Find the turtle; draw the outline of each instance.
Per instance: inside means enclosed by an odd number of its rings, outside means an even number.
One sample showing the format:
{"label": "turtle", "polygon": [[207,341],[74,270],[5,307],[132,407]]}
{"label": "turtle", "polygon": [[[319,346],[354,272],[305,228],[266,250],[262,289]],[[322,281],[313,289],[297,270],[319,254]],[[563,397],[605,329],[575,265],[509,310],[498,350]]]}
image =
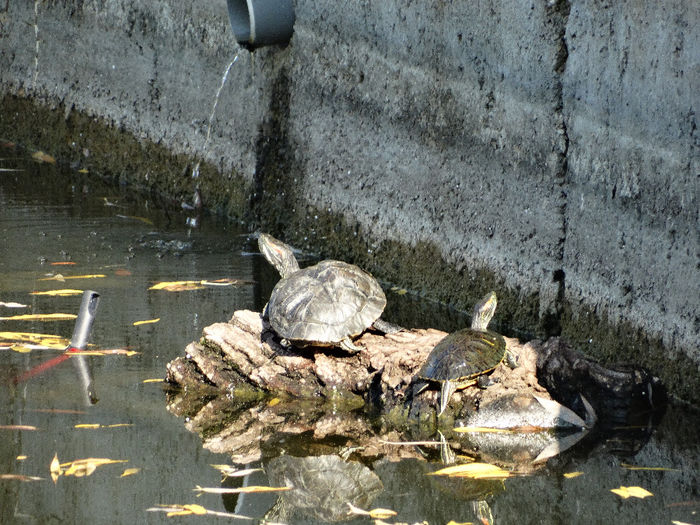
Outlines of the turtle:
{"label": "turtle", "polygon": [[353,354],[361,350],[352,340],[374,324],[381,324],[378,320],[386,305],[386,296],[376,279],[355,265],[335,260],[324,260],[315,265],[301,269],[290,246],[268,234],[261,233],[258,240],[259,249],[268,261],[279,271],[281,278],[274,288],[264,313],[273,329],[279,336],[297,346],[322,346],[339,347]]}
{"label": "turtle", "polygon": [[481,378],[493,370],[507,355],[506,344],[502,335],[486,329],[494,314],[497,303],[496,292],[489,292],[474,308],[471,327],[456,331],[444,337],[432,350],[413,380],[413,397],[419,394],[432,383],[439,383],[441,388],[439,415],[443,413],[451,396],[455,391],[478,383],[483,386]]}

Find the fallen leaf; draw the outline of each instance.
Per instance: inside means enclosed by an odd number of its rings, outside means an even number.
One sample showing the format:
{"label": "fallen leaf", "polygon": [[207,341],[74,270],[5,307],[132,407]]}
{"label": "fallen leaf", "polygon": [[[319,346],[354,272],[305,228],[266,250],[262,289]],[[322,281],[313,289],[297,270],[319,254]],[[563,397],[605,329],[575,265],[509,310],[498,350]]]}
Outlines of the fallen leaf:
{"label": "fallen leaf", "polygon": [[37,427],[29,425],[0,425],[0,430],[15,430],[36,431]]}
{"label": "fallen leaf", "polygon": [[58,478],[62,473],[59,460],[56,452],[50,464],[50,474],[54,484],[56,483]]}
{"label": "fallen leaf", "polygon": [[667,467],[651,467],[637,466],[625,463],[621,463],[621,467],[630,470],[636,470],[659,471],[680,471],[680,469],[673,468]]}
{"label": "fallen leaf", "polygon": [[74,425],[74,428],[79,429],[88,429],[109,428],[115,428],[122,427],[133,426],[133,424],[127,423],[116,424],[104,425],[94,423],[92,424],[78,424]]}
{"label": "fallen leaf", "polygon": [[262,470],[261,468],[237,469],[235,466],[223,464],[211,464],[210,466],[220,471],[224,476],[229,477],[242,477]]}
{"label": "fallen leaf", "polygon": [[51,262],[50,265],[53,266],[69,266],[76,265],[77,263],[70,261],[60,261],[56,262]]}
{"label": "fallen leaf", "polygon": [[121,477],[125,477],[136,474],[142,470],[139,468],[126,468],[120,476]]}
{"label": "fallen leaf", "polygon": [[89,173],[88,169],[84,168],[78,170],[78,173],[85,174]]}
{"label": "fallen leaf", "polygon": [[56,161],[54,157],[41,151],[37,151],[32,154],[32,159],[39,163],[55,164]]}
{"label": "fallen leaf", "polygon": [[93,279],[104,278],[107,276],[103,274],[76,275],[74,276],[64,276],[60,274],[57,274],[52,276],[38,279],[40,281],[50,281],[54,280],[58,281],[62,281],[74,279]]}
{"label": "fallen leaf", "polygon": [[510,477],[511,473],[494,465],[485,463],[468,463],[447,467],[427,475],[446,475],[450,477],[468,477],[474,479],[504,479]]}
{"label": "fallen leaf", "polygon": [[138,326],[148,324],[152,324],[156,323],[160,321],[160,318],[154,318],[156,319],[143,320],[134,322],[132,326]]}
{"label": "fallen leaf", "polygon": [[132,274],[132,272],[126,269],[121,268],[114,271],[114,274],[118,276],[131,276]]}
{"label": "fallen leaf", "polygon": [[39,296],[53,296],[64,297],[78,295],[82,294],[85,291],[76,289],[57,289],[59,290],[40,291],[30,292],[30,295]]}
{"label": "fallen leaf", "polygon": [[151,379],[146,379],[141,382],[143,383],[160,383],[164,382],[164,380],[160,378],[149,378]]}
{"label": "fallen leaf", "polygon": [[575,471],[575,472],[564,473],[564,477],[568,479],[574,478],[579,476],[583,475],[583,472],[579,471]]}
{"label": "fallen leaf", "polygon": [[116,216],[119,218],[126,219],[130,219],[137,220],[144,223],[149,225],[153,225],[155,223],[149,219],[144,217],[136,216],[123,215],[117,214]]}
{"label": "fallen leaf", "polygon": [[518,433],[511,429],[498,428],[490,427],[475,427],[467,426],[465,427],[456,427],[452,430],[459,433]]}
{"label": "fallen leaf", "polygon": [[355,506],[352,503],[348,502],[347,503],[351,513],[356,515],[367,516],[373,519],[381,520],[390,518],[397,515],[397,512],[390,509],[377,508],[369,511],[365,511],[365,510]]}
{"label": "fallen leaf", "polygon": [[1,306],[9,308],[26,308],[29,306],[20,303],[14,302],[0,302],[0,306]]}
{"label": "fallen leaf", "polygon": [[294,487],[280,487],[258,486],[248,486],[236,488],[205,487],[197,485],[193,491],[202,493],[219,494],[244,493],[258,493],[275,492],[292,490]]}
{"label": "fallen leaf", "polygon": [[193,504],[186,504],[184,505],[176,505],[172,506],[173,510],[168,511],[167,515],[168,517],[175,516],[189,515],[193,514],[198,515],[203,515],[207,514],[207,510],[203,507],[199,505]]}
{"label": "fallen leaf", "polygon": [[106,458],[87,458],[73,461],[68,463],[60,464],[60,468],[62,469],[62,475],[69,476],[81,477],[90,475],[100,466],[117,463],[124,463],[128,460],[114,460]]}
{"label": "fallen leaf", "polygon": [[29,457],[26,455],[18,455],[16,458],[17,461],[22,461],[27,459]]}
{"label": "fallen leaf", "polygon": [[139,352],[131,350],[125,349],[115,349],[93,350],[78,350],[72,349],[68,351],[67,350],[66,355],[71,356],[95,356],[118,355],[123,355],[129,357],[139,354]]}
{"label": "fallen leaf", "polygon": [[43,321],[53,321],[72,320],[77,318],[77,315],[73,314],[61,313],[54,313],[52,314],[26,314],[7,317],[0,317],[0,320],[20,320]]}
{"label": "fallen leaf", "polygon": [[69,340],[58,335],[22,332],[0,332],[0,341],[7,341],[15,343],[30,343],[36,345],[36,348],[58,349],[63,350],[68,346]]}
{"label": "fallen leaf", "polygon": [[43,478],[34,476],[30,476],[18,474],[0,474],[0,480],[16,480],[24,482],[33,481],[37,481],[45,479]]}
{"label": "fallen leaf", "polygon": [[162,290],[174,292],[196,290],[205,288],[201,285],[201,281],[174,281],[170,282],[160,282],[153,285],[147,290]]}
{"label": "fallen leaf", "polygon": [[621,486],[617,489],[611,489],[611,493],[612,492],[620,496],[625,499],[632,497],[638,498],[642,499],[646,497],[653,496],[653,494],[642,487],[634,486],[624,487],[626,486]]}

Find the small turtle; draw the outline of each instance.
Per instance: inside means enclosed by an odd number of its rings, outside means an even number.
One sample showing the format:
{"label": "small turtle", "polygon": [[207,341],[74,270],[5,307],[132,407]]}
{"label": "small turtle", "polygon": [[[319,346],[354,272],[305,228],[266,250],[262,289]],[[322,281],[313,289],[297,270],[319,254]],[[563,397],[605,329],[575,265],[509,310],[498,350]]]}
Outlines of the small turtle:
{"label": "small turtle", "polygon": [[497,301],[495,292],[491,292],[475,305],[471,327],[459,330],[444,337],[433,349],[413,380],[413,396],[418,395],[432,383],[440,383],[441,387],[439,416],[445,410],[451,396],[455,391],[478,383],[483,385],[481,377],[490,372],[505,358],[507,353],[505,339],[499,334],[486,329],[495,312]]}
{"label": "small turtle", "polygon": [[377,322],[386,304],[386,297],[379,283],[368,273],[355,266],[341,261],[325,260],[313,266],[301,269],[289,246],[267,234],[260,234],[258,242],[260,250],[268,261],[278,270],[282,277],[273,290],[265,312],[274,331],[283,338],[299,346],[338,346],[350,352],[357,352],[361,348],[353,344],[352,339]]}

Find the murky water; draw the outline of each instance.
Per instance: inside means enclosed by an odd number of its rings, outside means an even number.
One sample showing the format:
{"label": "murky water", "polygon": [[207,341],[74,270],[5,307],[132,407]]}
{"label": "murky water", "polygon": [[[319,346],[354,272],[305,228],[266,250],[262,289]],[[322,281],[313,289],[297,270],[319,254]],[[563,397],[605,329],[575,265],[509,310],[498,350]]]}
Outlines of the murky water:
{"label": "murky water", "polygon": [[[22,171],[0,171],[0,302],[27,305],[23,308],[0,307],[0,318],[23,314],[76,313],[81,296],[54,297],[29,293],[63,288],[96,290],[102,295],[90,340],[99,349],[126,349],[139,352],[132,356],[116,354],[86,358],[99,402],[91,405],[71,359],[39,371],[37,367],[60,354],[56,350],[0,351],[0,475],[37,476],[41,480],[0,479],[0,522],[7,523],[154,523],[206,519],[206,523],[231,522],[235,518],[218,516],[174,518],[146,509],[169,504],[197,504],[212,511],[293,523],[319,523],[345,517],[348,500],[365,509],[384,507],[399,513],[387,522],[473,522],[491,516],[494,523],[699,523],[698,481],[700,418],[686,410],[670,406],[658,427],[632,435],[614,434],[580,444],[526,476],[499,481],[448,480],[426,475],[441,466],[415,457],[399,461],[378,456],[363,463],[339,459],[337,443],[315,443],[317,456],[306,459],[278,455],[282,451],[310,450],[311,435],[283,436],[271,441],[261,468],[242,479],[228,479],[222,486],[277,485],[294,478],[309,489],[289,496],[270,494],[222,495],[209,493],[196,498],[195,487],[222,487],[221,474],[210,465],[229,463],[229,456],[204,449],[200,437],[185,428],[190,422],[169,412],[162,384],[145,380],[164,377],[167,362],[182,355],[187,344],[199,338],[203,326],[228,319],[235,309],[261,309],[277,277],[244,230],[205,216],[196,230],[186,228],[186,215],[154,209],[150,201],[101,183],[88,175],[63,171],[50,164],[38,164],[6,147],[0,149],[0,168]],[[466,321],[462,315],[409,297],[390,294],[389,319],[407,325],[453,329]],[[124,462],[98,466],[90,476],[61,476],[53,483],[49,467],[55,454],[62,464],[85,458],[107,458]],[[34,332],[70,337],[74,321],[24,321],[0,320],[0,331]],[[179,292],[148,290],[156,281],[238,279],[240,285]],[[644,499],[623,499],[609,490],[622,486],[639,486],[654,494]],[[58,280],[41,280],[58,276],[101,275],[105,277]],[[8,425],[28,425],[37,430],[22,429]],[[160,321],[139,325],[134,322],[156,319]]]}

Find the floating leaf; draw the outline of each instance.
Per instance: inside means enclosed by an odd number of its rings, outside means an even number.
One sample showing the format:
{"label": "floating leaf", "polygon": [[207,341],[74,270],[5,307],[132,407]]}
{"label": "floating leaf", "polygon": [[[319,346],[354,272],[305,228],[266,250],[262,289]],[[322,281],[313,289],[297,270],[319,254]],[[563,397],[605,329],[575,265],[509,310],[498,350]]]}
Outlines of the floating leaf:
{"label": "floating leaf", "polygon": [[1,306],[9,308],[26,308],[29,306],[20,303],[14,302],[0,302],[0,306]]}
{"label": "floating leaf", "polygon": [[117,214],[116,216],[119,218],[126,219],[130,219],[137,220],[144,223],[150,225],[154,225],[153,221],[149,219],[144,217],[136,216],[123,215]]}
{"label": "floating leaf", "polygon": [[16,458],[17,461],[22,461],[27,459],[29,457],[26,455],[18,455]]}
{"label": "floating leaf", "polygon": [[242,493],[258,493],[275,492],[292,490],[294,487],[280,487],[258,486],[248,486],[236,488],[205,487],[197,485],[193,491],[202,493],[219,494]]}
{"label": "floating leaf", "polygon": [[651,467],[637,466],[625,463],[621,463],[621,467],[630,470],[636,470],[659,471],[680,471],[680,469],[673,468],[667,467]]}
{"label": "floating leaf", "polygon": [[147,290],[162,290],[174,292],[196,290],[205,288],[201,285],[201,281],[174,281],[170,282],[160,282],[153,285]]}
{"label": "floating leaf", "polygon": [[37,481],[45,479],[43,478],[34,476],[30,476],[18,474],[0,474],[0,480],[16,480],[24,482],[33,481]]}
{"label": "floating leaf", "polygon": [[390,509],[377,508],[369,511],[365,511],[365,510],[355,506],[352,503],[348,502],[347,503],[351,513],[354,514],[364,516],[368,516],[373,519],[380,520],[389,518],[397,515],[397,512]]}
{"label": "floating leaf", "polygon": [[141,382],[143,383],[161,383],[165,381],[161,378],[149,378],[151,379],[146,379]]}
{"label": "floating leaf", "polygon": [[268,406],[271,407],[275,406],[281,402],[281,399],[277,397],[275,397],[268,401]]}
{"label": "floating leaf", "polygon": [[61,467],[56,452],[50,464],[50,474],[52,479],[55,484],[58,478],[62,473]]}
{"label": "floating leaf", "polygon": [[120,476],[121,477],[125,477],[136,474],[142,470],[139,468],[126,468]]}
{"label": "floating leaf", "polygon": [[253,521],[253,518],[232,513],[209,510],[199,505],[192,504],[180,505],[174,504],[176,505],[159,505],[159,506],[146,509],[149,512],[166,512],[168,517],[173,516],[196,514],[204,514],[222,517],[242,519]]}
{"label": "floating leaf", "polygon": [[255,281],[227,278],[220,278],[222,279],[210,280],[203,280],[199,282],[203,285],[210,286],[231,286],[241,284],[251,284]]}
{"label": "floating leaf", "polygon": [[74,428],[79,429],[92,429],[99,428],[100,426],[100,424],[78,424],[74,425]]}
{"label": "floating leaf", "polygon": [[54,349],[64,350],[68,345],[70,341],[57,335],[21,332],[0,332],[0,341],[8,341],[14,343],[29,343],[35,346],[29,348],[31,349],[37,348]]}
{"label": "floating leaf", "polygon": [[82,294],[85,291],[76,289],[57,289],[59,290],[40,291],[30,292],[30,295],[41,296],[53,296],[64,297],[78,295]]}
{"label": "floating leaf", "polygon": [[63,313],[53,313],[51,314],[26,314],[7,317],[0,317],[0,320],[12,320],[51,321],[55,321],[72,320],[77,318],[77,315],[73,314]]}
{"label": "floating leaf", "polygon": [[686,522],[676,521],[678,520],[673,520],[670,522],[674,525],[693,525],[691,524]]}
{"label": "floating leaf", "polygon": [[497,428],[491,427],[476,427],[466,426],[464,427],[457,427],[453,429],[455,432],[462,433],[518,433],[512,429]]}
{"label": "floating leaf", "polygon": [[0,425],[0,430],[18,430],[33,431],[37,430],[37,427],[29,425]]}
{"label": "floating leaf", "polygon": [[55,158],[48,154],[41,151],[37,151],[32,154],[32,159],[38,163],[42,163],[55,164],[56,161]]}
{"label": "floating leaf", "polygon": [[428,475],[446,475],[450,477],[468,477],[474,479],[504,479],[510,477],[511,473],[494,465],[485,463],[468,463],[447,467],[432,473],[428,473]]}
{"label": "floating leaf", "polygon": [[130,423],[112,424],[108,425],[104,425],[93,423],[95,424],[78,424],[74,425],[74,428],[79,429],[88,429],[109,428],[113,428],[133,426],[134,425]]}
{"label": "floating leaf", "polygon": [[64,276],[60,274],[55,274],[55,275],[48,277],[37,279],[40,281],[62,281],[74,279],[93,279],[104,278],[107,276],[103,274],[76,275],[74,276]]}
{"label": "floating leaf", "polygon": [[154,318],[156,319],[143,320],[134,322],[132,326],[138,326],[148,324],[152,324],[160,322],[160,318]]}
{"label": "floating leaf", "polygon": [[60,261],[56,262],[51,262],[50,265],[53,266],[69,266],[76,265],[77,263],[70,261]]}
{"label": "floating leaf", "polygon": [[642,487],[634,486],[624,487],[626,486],[621,486],[617,489],[611,489],[611,493],[612,492],[620,496],[625,499],[631,497],[640,498],[642,499],[646,497],[653,496],[653,494]]}
{"label": "floating leaf", "polygon": [[568,479],[574,478],[579,476],[583,475],[583,472],[579,471],[575,471],[575,472],[564,473],[564,477]]}
{"label": "floating leaf", "polygon": [[114,271],[114,274],[118,276],[131,276],[132,274],[132,272],[126,269],[122,268],[121,268]]}
{"label": "floating leaf", "polygon": [[139,352],[131,350],[125,349],[115,349],[93,350],[78,350],[72,349],[68,351],[67,350],[66,355],[71,356],[95,356],[118,355],[123,355],[129,357],[139,354]]}
{"label": "floating leaf", "polygon": [[235,466],[223,464],[211,464],[212,467],[218,470],[226,477],[241,477],[246,476],[255,472],[262,471],[262,468],[237,469]]}
{"label": "floating leaf", "polygon": [[124,463],[128,460],[114,460],[106,458],[88,458],[84,459],[80,459],[69,463],[60,464],[63,475],[70,476],[81,477],[90,475],[100,466],[117,463]]}

